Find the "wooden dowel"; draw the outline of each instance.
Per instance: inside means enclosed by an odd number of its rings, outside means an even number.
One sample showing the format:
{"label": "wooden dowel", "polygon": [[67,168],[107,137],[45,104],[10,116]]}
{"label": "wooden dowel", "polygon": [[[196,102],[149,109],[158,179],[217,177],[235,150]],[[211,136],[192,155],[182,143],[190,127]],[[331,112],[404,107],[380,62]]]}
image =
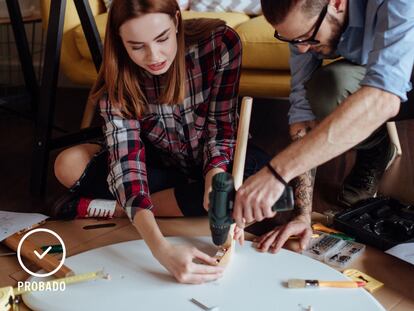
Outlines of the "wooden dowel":
{"label": "wooden dowel", "polygon": [[[246,155],[249,134],[249,130],[252,107],[253,99],[250,97],[244,97],[242,100],[237,136],[233,165],[232,175],[234,179],[234,184],[236,191],[242,185],[243,179]],[[225,244],[222,246],[226,248],[225,256],[221,256],[220,255],[221,259],[218,265],[223,266],[229,262],[233,252],[234,248],[235,242],[233,238],[235,226],[233,223],[230,228],[229,235]],[[214,258],[218,258],[217,254]]]}
{"label": "wooden dowel", "polygon": [[389,136],[391,141],[397,148],[397,155],[400,156],[402,155],[402,150],[399,138],[398,133],[395,122],[387,122],[386,124]]}
{"label": "wooden dowel", "polygon": [[235,189],[237,190],[242,185],[243,181],[244,170],[245,164],[246,155],[249,133],[250,120],[251,116],[252,106],[253,99],[250,97],[244,97],[242,101],[237,136],[233,165],[232,176],[233,174]]}

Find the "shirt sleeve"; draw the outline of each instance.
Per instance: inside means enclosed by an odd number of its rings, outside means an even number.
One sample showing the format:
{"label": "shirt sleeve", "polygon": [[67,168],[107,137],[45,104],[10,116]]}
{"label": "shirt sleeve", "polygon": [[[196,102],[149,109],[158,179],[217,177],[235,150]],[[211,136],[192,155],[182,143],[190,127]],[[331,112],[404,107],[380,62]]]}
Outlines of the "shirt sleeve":
{"label": "shirt sleeve", "polygon": [[[233,29],[225,27],[224,33],[220,32],[221,36],[220,41],[220,58],[212,86],[207,119],[207,140],[204,149],[204,175],[213,168],[221,168],[225,171],[227,171],[232,160],[236,141],[237,123],[237,105],[241,63],[241,44],[240,39]],[[213,35],[218,36],[219,32]]]}
{"label": "shirt sleeve", "polygon": [[414,58],[414,0],[385,0],[382,5],[378,7],[375,24],[375,32],[373,48],[368,57],[367,70],[366,76],[360,84],[363,85],[375,87],[389,92],[399,96],[402,101],[407,101],[407,94],[411,89],[410,77],[413,68]]}
{"label": "shirt sleeve", "polygon": [[110,191],[114,195],[118,202],[125,210],[131,222],[139,208],[153,210],[153,204],[150,200],[145,161],[145,148],[140,136],[140,124],[138,120],[125,119],[122,115],[120,111],[105,98],[100,101],[100,113],[104,120],[104,132],[109,153],[109,174],[107,179]]}
{"label": "shirt sleeve", "polygon": [[291,106],[288,114],[289,116],[289,124],[314,120],[315,118],[310,105],[306,97],[305,83],[310,79],[313,72],[322,65],[322,61],[316,57],[311,53],[300,53],[295,46],[289,44],[290,50],[290,59],[289,61],[291,73],[291,92],[289,98]]}

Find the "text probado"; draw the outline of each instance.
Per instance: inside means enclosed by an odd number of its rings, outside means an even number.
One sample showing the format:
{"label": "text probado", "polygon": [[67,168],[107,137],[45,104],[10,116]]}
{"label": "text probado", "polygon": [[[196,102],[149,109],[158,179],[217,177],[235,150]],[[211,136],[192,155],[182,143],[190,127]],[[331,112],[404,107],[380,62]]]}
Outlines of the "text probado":
{"label": "text probado", "polygon": [[18,284],[18,288],[19,290],[30,291],[49,291],[53,292],[60,291],[64,291],[67,285],[63,282],[27,282],[19,281]]}

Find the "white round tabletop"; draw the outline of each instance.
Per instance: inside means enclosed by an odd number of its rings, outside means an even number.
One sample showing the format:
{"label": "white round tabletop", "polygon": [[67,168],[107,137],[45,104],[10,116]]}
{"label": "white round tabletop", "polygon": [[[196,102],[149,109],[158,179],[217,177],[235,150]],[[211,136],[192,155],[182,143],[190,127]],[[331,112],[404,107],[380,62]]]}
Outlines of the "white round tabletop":
{"label": "white round tabletop", "polygon": [[[328,310],[366,310],[385,310],[370,294],[363,289],[318,288],[290,289],[286,287],[287,279],[347,280],[347,278],[339,272],[320,262],[293,252],[282,249],[278,254],[259,253],[252,246],[252,242],[246,242],[243,247],[237,246],[223,277],[219,281],[198,285],[179,284],[155,259],[143,240],[137,240],[111,245],[81,253],[66,259],[65,264],[78,274],[97,271],[103,269],[111,275],[111,280],[96,280],[83,283],[68,285],[64,292],[34,292],[23,295],[23,300],[28,307],[34,310],[101,310],[163,310],[198,311],[203,310],[189,300],[193,298],[209,307],[218,307],[220,311],[235,310],[241,311],[264,310],[300,311],[309,310],[317,311]],[[209,237],[172,237],[167,238],[171,243],[193,245],[213,256],[216,251]],[[44,281],[51,278],[30,278],[31,281]]]}

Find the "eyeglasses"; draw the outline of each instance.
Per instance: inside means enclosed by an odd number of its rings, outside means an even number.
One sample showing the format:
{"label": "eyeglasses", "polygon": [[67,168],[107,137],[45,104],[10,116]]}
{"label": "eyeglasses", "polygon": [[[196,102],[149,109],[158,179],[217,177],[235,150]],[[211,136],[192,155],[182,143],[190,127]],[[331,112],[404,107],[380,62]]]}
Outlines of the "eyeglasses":
{"label": "eyeglasses", "polygon": [[320,44],[320,41],[315,39],[316,36],[327,13],[329,4],[327,4],[322,10],[315,24],[313,33],[311,37],[307,39],[293,39],[291,40],[281,37],[277,31],[275,31],[274,36],[277,39],[284,42],[287,42],[294,45],[315,45]]}

